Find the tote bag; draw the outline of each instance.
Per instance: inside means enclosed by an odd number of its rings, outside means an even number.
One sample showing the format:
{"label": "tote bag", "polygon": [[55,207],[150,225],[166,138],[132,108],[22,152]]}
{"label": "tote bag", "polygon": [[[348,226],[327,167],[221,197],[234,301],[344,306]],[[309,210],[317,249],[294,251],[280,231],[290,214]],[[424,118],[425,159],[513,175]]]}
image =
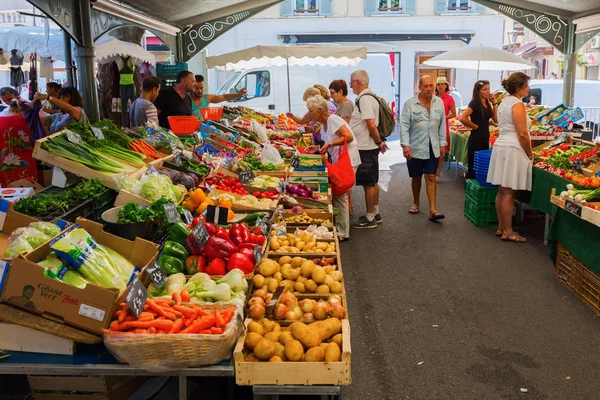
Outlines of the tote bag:
{"label": "tote bag", "polygon": [[326,165],[332,189],[332,194],[335,196],[340,196],[347,192],[355,183],[355,176],[348,150],[346,140],[345,140],[336,163],[330,163],[325,154],[321,154]]}

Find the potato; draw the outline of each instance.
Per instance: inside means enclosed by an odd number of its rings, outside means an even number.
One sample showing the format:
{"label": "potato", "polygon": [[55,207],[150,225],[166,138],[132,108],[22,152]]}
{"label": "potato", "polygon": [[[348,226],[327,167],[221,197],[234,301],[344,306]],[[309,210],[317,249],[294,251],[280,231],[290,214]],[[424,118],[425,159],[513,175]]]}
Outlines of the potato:
{"label": "potato", "polygon": [[294,285],[294,290],[297,292],[301,293],[305,293],[306,291],[306,289],[304,283],[300,282],[296,282]]}
{"label": "potato", "polygon": [[294,322],[290,327],[292,334],[295,339],[300,341],[306,348],[310,348],[320,346],[321,340],[319,333],[312,329],[307,325],[301,322]]}
{"label": "potato", "polygon": [[294,257],[292,260],[291,264],[293,268],[300,268],[306,260],[305,258],[299,257]]}
{"label": "potato", "polygon": [[305,357],[307,362],[320,362],[323,360],[325,353],[324,349],[320,347],[315,347],[311,348],[306,352]]}
{"label": "potato", "polygon": [[335,281],[330,287],[330,291],[333,293],[342,293],[343,288],[341,282],[339,282]]}
{"label": "potato", "polygon": [[264,258],[259,267],[259,273],[265,277],[270,277],[274,275],[275,273],[279,271],[280,267],[278,263],[273,260],[266,258]]}
{"label": "potato", "polygon": [[330,292],[330,288],[326,285],[323,284],[323,285],[318,286],[315,292],[315,293],[320,294],[329,294]]}
{"label": "potato", "polygon": [[273,236],[270,241],[270,246],[271,250],[275,250],[274,251],[278,250],[280,246],[279,242],[275,236]]}
{"label": "potato", "polygon": [[300,269],[294,269],[294,268],[290,266],[290,268],[286,268],[282,267],[281,273],[284,279],[288,279],[294,281],[297,279],[300,274]]}
{"label": "potato", "polygon": [[300,275],[296,280],[297,282],[304,283],[308,280],[305,276]]}
{"label": "potato", "polygon": [[274,343],[274,356],[276,356],[280,357],[283,361],[287,360],[286,356],[285,355],[284,345],[280,343]]}
{"label": "potato", "polygon": [[245,348],[251,351],[253,351],[255,347],[260,341],[264,339],[261,335],[255,332],[249,332],[246,336],[244,344]]}
{"label": "potato", "polygon": [[273,275],[273,279],[274,279],[279,282],[283,279],[283,277],[281,273],[281,272],[277,271],[279,272],[277,272]]}
{"label": "potato", "polygon": [[323,284],[325,280],[326,276],[326,274],[323,268],[319,266],[316,266],[313,270],[311,274],[311,277],[313,281],[319,285]]}
{"label": "potato", "polygon": [[314,262],[310,260],[307,260],[302,263],[301,268],[301,275],[307,278],[311,277],[312,271],[314,270],[315,266]]}
{"label": "potato", "polygon": [[274,293],[280,285],[280,282],[273,278],[272,277],[269,281],[268,286],[268,292],[270,293]]}
{"label": "potato", "polygon": [[253,282],[254,286],[259,288],[265,285],[265,277],[259,274],[258,274],[253,277]]}
{"label": "potato", "polygon": [[262,319],[258,321],[258,323],[263,326],[264,332],[264,334],[271,332],[274,328],[275,322],[269,320],[265,318]]}
{"label": "potato", "polygon": [[334,362],[341,361],[341,351],[339,347],[336,343],[332,342],[328,346],[325,350],[324,355],[324,361],[329,362]]}
{"label": "potato", "polygon": [[324,266],[324,271],[325,269],[326,274],[331,274],[334,270],[335,272],[335,267],[331,265],[326,265],[328,266]]}
{"label": "potato", "polygon": [[307,292],[310,293],[315,293],[315,292],[317,288],[317,284],[311,279],[310,279],[305,282],[305,287]]}
{"label": "potato", "polygon": [[293,268],[291,264],[286,264],[282,266],[280,270],[281,274],[284,279],[289,279],[288,277],[289,273],[292,269]]}
{"label": "potato", "polygon": [[248,331],[256,333],[262,336],[264,333],[264,329],[262,325],[257,322],[253,321],[250,321],[248,325]]}
{"label": "potato", "polygon": [[278,322],[273,322],[272,328],[273,326],[273,328],[271,332],[278,333],[282,332],[281,331],[281,327]]}
{"label": "potato", "polygon": [[291,332],[289,331],[282,331],[280,337],[279,335],[279,340],[281,344],[285,345],[286,344],[290,341],[294,340],[294,338]]}
{"label": "potato", "polygon": [[322,321],[317,321],[311,324],[310,327],[317,332],[322,340],[326,340],[341,332],[342,326],[342,322],[338,319],[334,318],[330,318]]}
{"label": "potato", "polygon": [[285,354],[286,358],[290,361],[298,361],[302,359],[304,355],[304,349],[301,342],[297,340],[291,340],[285,344],[284,349]]}
{"label": "potato", "polygon": [[284,256],[279,259],[279,264],[282,266],[286,264],[287,264],[291,263],[292,259],[292,258],[288,256]]}
{"label": "potato", "polygon": [[330,343],[323,343],[320,345],[320,349],[321,348],[325,351],[327,347],[329,344]]}
{"label": "potato", "polygon": [[257,358],[254,354],[255,353],[249,353],[251,354],[247,354],[244,359],[245,362],[260,362],[261,360]]}
{"label": "potato", "polygon": [[254,349],[254,353],[257,358],[261,360],[269,360],[274,354],[275,349],[272,341],[263,338],[255,345]]}
{"label": "potato", "polygon": [[266,334],[265,333],[264,338],[271,341],[272,342],[279,342],[279,339],[281,332],[270,332]]}
{"label": "potato", "polygon": [[288,279],[287,279],[280,281],[280,286],[284,286],[286,288],[291,292],[295,291],[294,290],[294,288],[295,282]]}
{"label": "potato", "polygon": [[331,340],[332,343],[336,343],[341,350],[342,346],[342,334],[336,334]]}
{"label": "potato", "polygon": [[324,284],[331,288],[331,286],[335,281],[330,275],[326,275],[323,284]]}
{"label": "potato", "polygon": [[278,356],[274,356],[272,357],[267,361],[272,362],[283,362],[283,360]]}
{"label": "potato", "polygon": [[[343,273],[340,271],[334,270],[329,273],[329,276],[331,276],[333,280],[337,282],[341,282],[343,278]],[[330,265],[329,267],[331,267]]]}

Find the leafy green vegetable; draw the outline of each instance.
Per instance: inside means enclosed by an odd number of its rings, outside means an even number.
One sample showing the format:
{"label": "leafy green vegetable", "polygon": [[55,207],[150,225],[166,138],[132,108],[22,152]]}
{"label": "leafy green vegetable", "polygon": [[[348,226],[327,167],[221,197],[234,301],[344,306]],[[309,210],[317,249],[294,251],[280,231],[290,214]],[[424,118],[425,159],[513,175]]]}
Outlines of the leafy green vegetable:
{"label": "leafy green vegetable", "polygon": [[12,259],[21,254],[33,251],[34,249],[25,236],[21,235],[16,238],[7,248],[5,252],[4,257]]}
{"label": "leafy green vegetable", "polygon": [[162,197],[166,197],[172,200],[172,201],[176,201],[176,197],[171,188],[173,185],[171,179],[165,175],[147,175],[145,180],[141,186],[141,195],[145,198],[152,201],[158,200]]}
{"label": "leafy green vegetable", "polygon": [[60,229],[56,224],[48,222],[43,222],[39,221],[41,222],[36,222],[29,224],[29,227],[37,230],[45,234],[51,238],[56,236],[60,233]]}
{"label": "leafy green vegetable", "polygon": [[48,277],[81,289],[85,287],[88,282],[85,278],[75,271],[69,270],[67,265],[62,261],[53,253],[50,253],[46,259],[37,264],[45,268],[44,275]]}
{"label": "leafy green vegetable", "polygon": [[129,137],[124,133],[110,120],[106,119],[103,119],[94,124],[94,127],[101,128],[103,133],[104,137],[109,140],[126,149],[128,149],[133,139]]}

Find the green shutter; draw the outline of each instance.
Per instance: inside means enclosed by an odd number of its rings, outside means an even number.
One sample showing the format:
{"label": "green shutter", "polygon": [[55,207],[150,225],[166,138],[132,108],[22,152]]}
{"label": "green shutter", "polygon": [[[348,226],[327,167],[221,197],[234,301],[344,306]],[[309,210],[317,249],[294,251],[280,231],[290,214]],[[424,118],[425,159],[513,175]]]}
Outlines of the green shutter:
{"label": "green shutter", "polygon": [[377,0],[364,0],[365,14],[368,15],[378,14],[379,1]]}
{"label": "green shutter", "polygon": [[280,15],[283,16],[292,16],[293,14],[293,0],[286,0],[281,3],[280,4]]}
{"label": "green shutter", "polygon": [[333,5],[333,0],[320,0],[319,8],[319,12],[318,14],[322,16],[332,16],[333,14],[333,9],[332,11]]}
{"label": "green shutter", "polygon": [[435,2],[435,9],[434,9],[436,14],[447,13],[448,11],[448,0],[434,0]]}
{"label": "green shutter", "polygon": [[482,14],[485,13],[486,9],[486,7],[485,6],[475,2],[471,1],[471,9],[473,13],[478,13]]}
{"label": "green shutter", "polygon": [[406,14],[416,14],[416,0],[403,0],[403,8],[402,12]]}

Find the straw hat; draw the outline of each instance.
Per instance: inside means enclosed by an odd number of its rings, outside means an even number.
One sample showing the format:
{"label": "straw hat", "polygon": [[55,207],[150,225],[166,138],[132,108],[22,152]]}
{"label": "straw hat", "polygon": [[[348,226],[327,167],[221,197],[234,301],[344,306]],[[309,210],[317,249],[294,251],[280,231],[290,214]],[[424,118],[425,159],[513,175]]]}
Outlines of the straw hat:
{"label": "straw hat", "polygon": [[449,85],[449,84],[445,76],[439,76],[436,81],[436,85],[440,84],[444,84]]}

